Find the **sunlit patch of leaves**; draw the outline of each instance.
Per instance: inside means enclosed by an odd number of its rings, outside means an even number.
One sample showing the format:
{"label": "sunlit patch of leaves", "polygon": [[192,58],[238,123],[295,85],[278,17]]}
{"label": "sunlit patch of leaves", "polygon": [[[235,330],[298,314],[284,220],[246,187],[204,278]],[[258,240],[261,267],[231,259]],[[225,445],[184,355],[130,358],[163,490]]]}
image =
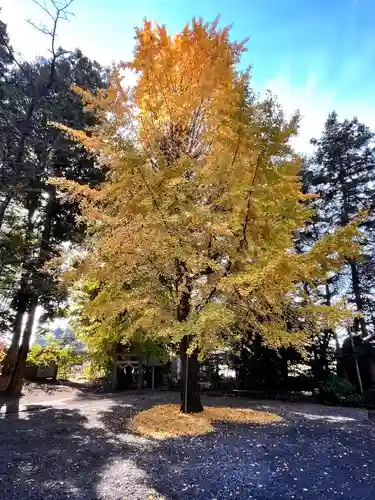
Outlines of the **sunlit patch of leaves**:
{"label": "sunlit patch of leaves", "polygon": [[158,405],[137,414],[133,420],[133,429],[138,433],[142,435],[159,439],[165,439],[173,437],[186,436],[195,436],[207,434],[215,430],[215,423],[252,424],[260,425],[276,423],[282,420],[280,416],[272,413],[247,409],[243,409],[224,407],[205,407],[203,412],[196,414],[187,414],[181,413],[179,405],[167,404],[169,405]]}

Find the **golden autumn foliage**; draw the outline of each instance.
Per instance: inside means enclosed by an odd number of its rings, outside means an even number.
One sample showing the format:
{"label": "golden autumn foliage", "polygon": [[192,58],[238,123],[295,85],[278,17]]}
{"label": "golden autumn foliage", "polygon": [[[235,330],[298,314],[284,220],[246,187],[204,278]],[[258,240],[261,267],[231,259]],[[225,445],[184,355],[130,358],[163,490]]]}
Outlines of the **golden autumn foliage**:
{"label": "golden autumn foliage", "polygon": [[[66,131],[96,154],[108,172],[107,180],[98,188],[92,189],[60,179],[55,180],[70,196],[80,200],[83,216],[90,225],[86,254],[74,272],[75,282],[98,283],[98,294],[86,304],[85,315],[100,325],[100,334],[109,336],[120,314],[126,311],[126,321],[122,321],[123,335],[130,337],[138,331],[177,342],[189,334],[191,350],[197,350],[202,355],[219,347],[248,329],[260,333],[267,344],[277,347],[285,344],[303,345],[311,323],[300,319],[305,317],[332,326],[349,317],[345,309],[314,306],[303,293],[301,283],[322,284],[332,270],[338,270],[346,258],[355,255],[355,225],[350,225],[321,240],[308,252],[300,254],[292,250],[295,233],[313,215],[305,202],[309,197],[302,193],[299,175],[300,161],[287,142],[297,132],[298,116],[286,121],[271,95],[259,102],[250,89],[250,73],[235,69],[246,44],[230,42],[228,29],[194,20],[176,35],[170,37],[165,27],[146,22],[137,32],[134,59],[113,71],[109,89],[94,95],[78,89],[87,106],[101,117],[101,126],[87,132]],[[126,86],[123,70],[135,72],[137,78],[135,86]],[[291,323],[287,310],[292,310],[296,321]]]}

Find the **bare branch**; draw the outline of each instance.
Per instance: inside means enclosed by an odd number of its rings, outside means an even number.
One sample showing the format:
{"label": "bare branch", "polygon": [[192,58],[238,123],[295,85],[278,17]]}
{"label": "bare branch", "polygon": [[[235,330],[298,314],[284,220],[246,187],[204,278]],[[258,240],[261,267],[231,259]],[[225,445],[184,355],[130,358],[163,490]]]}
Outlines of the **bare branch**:
{"label": "bare branch", "polygon": [[[49,1],[52,5],[54,7],[55,13],[56,13],[60,16],[73,15],[73,14],[67,11],[67,10],[74,0],[65,0],[64,3],[60,2],[58,2],[55,0],[49,0]],[[51,12],[47,5],[47,1],[45,0],[31,0],[39,7],[53,20],[54,20],[56,16]]]}
{"label": "bare branch", "polygon": [[36,4],[39,7],[53,20],[54,18],[52,14],[48,9],[47,4],[45,0],[43,2],[36,0],[32,0],[32,2]]}
{"label": "bare branch", "polygon": [[57,34],[57,26],[59,20],[69,20],[69,15],[74,15],[67,10],[71,4],[72,4],[73,0],[64,0],[63,3],[56,0],[48,0],[53,7],[54,13],[51,8],[50,9],[46,0],[32,0],[52,21],[52,28],[48,28],[45,24],[37,24],[29,19],[27,22],[40,32],[51,37],[52,38],[50,51],[53,56],[53,65],[56,58],[55,43],[56,38]]}
{"label": "bare branch", "polygon": [[30,19],[26,19],[26,22],[31,25],[34,29],[46,35],[47,35],[51,36],[52,34],[51,30],[45,25],[43,24],[37,24]]}

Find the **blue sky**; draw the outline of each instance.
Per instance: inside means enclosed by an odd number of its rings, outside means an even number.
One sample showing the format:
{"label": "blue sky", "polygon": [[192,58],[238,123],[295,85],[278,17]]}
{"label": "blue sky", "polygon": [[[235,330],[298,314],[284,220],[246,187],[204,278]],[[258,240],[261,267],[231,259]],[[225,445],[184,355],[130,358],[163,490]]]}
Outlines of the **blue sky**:
{"label": "blue sky", "polygon": [[[318,135],[327,113],[335,108],[343,118],[355,115],[375,129],[375,0],[139,0],[74,0],[71,10],[76,14],[72,21],[60,25],[59,42],[66,48],[80,47],[88,56],[98,59],[102,64],[129,58],[133,47],[134,26],[140,25],[144,16],[161,23],[165,23],[172,34],[177,31],[195,15],[210,21],[221,13],[222,24],[233,24],[232,37],[238,40],[249,36],[248,49],[242,60],[242,66],[253,65],[254,87],[261,92],[269,88],[277,94],[287,113],[300,108],[303,118],[300,136],[295,143],[298,150],[308,151],[308,138]],[[23,20],[30,17],[35,21],[44,20],[41,12],[31,0],[0,0],[3,21],[7,22],[13,45],[27,57],[46,52],[46,38],[37,34]]]}

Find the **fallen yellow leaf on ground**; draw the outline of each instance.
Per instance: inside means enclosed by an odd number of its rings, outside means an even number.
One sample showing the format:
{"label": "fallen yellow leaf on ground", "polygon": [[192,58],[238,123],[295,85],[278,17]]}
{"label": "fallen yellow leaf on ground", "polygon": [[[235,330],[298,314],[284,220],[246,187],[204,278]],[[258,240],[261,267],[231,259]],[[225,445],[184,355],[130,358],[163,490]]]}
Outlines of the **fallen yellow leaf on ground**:
{"label": "fallen yellow leaf on ground", "polygon": [[158,405],[137,414],[133,420],[133,429],[139,434],[159,439],[166,439],[172,437],[201,435],[206,434],[214,430],[213,422],[226,422],[248,424],[266,424],[278,422],[282,420],[280,416],[275,414],[262,411],[224,407],[205,407],[203,413],[191,414],[181,414],[179,405],[170,404],[168,405]]}

